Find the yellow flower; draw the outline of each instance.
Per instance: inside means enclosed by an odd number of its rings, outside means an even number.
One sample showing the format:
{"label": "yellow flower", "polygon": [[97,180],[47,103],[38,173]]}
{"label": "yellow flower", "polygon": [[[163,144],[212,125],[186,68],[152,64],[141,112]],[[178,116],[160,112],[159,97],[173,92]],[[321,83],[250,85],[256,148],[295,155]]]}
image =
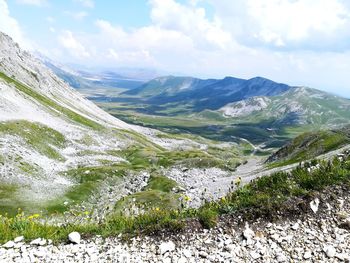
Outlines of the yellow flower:
{"label": "yellow flower", "polygon": [[34,214],[28,217],[29,220],[34,219],[40,217],[40,214]]}
{"label": "yellow flower", "polygon": [[155,208],[156,211],[160,211],[160,208],[158,207]]}
{"label": "yellow flower", "polygon": [[184,200],[187,202],[191,201],[191,198],[188,196],[184,196]]}

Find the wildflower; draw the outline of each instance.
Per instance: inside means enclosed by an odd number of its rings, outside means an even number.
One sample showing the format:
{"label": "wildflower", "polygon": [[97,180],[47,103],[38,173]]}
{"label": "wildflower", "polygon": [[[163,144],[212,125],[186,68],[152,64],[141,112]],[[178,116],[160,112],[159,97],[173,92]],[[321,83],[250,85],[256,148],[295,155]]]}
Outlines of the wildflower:
{"label": "wildflower", "polygon": [[186,195],[185,197],[184,195],[184,200],[187,202],[191,201],[191,198],[190,197]]}
{"label": "wildflower", "polygon": [[40,217],[40,214],[34,214],[32,215],[31,215],[27,218],[30,220]]}
{"label": "wildflower", "polygon": [[157,207],[156,206],[155,211],[160,211],[160,209],[161,208]]}
{"label": "wildflower", "polygon": [[240,186],[242,180],[241,177],[239,177],[235,179],[235,184],[237,187]]}

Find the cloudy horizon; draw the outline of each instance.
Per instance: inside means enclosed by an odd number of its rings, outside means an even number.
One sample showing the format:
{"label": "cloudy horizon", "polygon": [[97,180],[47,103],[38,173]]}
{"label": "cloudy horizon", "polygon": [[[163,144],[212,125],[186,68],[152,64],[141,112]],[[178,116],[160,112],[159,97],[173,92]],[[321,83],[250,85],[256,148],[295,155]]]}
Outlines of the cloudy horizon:
{"label": "cloudy horizon", "polygon": [[37,51],[58,62],[79,64],[87,66],[109,67],[148,68],[176,74],[190,75],[203,78],[221,78],[227,76],[246,78],[260,76],[292,85],[307,86],[350,97],[350,80],[348,76],[350,65],[350,2],[341,0],[239,0],[235,1],[193,0],[135,0],[127,3],[119,1],[69,0],[58,1],[48,0],[0,0],[0,30],[8,34],[28,50]]}

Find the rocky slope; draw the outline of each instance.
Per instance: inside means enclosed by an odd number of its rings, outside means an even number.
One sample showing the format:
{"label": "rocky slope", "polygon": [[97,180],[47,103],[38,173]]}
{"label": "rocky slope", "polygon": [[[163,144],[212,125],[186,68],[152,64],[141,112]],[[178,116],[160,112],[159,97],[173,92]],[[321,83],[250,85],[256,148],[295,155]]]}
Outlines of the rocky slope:
{"label": "rocky slope", "polygon": [[274,215],[275,221],[260,219],[253,221],[246,221],[242,215],[236,215],[222,218],[221,222],[216,228],[209,231],[198,228],[198,224],[194,224],[184,231],[173,235],[166,233],[162,235],[137,237],[126,243],[119,237],[105,239],[98,237],[91,239],[73,239],[79,244],[69,244],[53,245],[47,240],[36,240],[28,244],[20,237],[5,244],[0,250],[0,261],[5,262],[126,262],[177,262],[181,263],[192,262],[350,262],[350,245],[349,241],[350,229],[350,200],[348,186],[335,186],[329,188],[310,199],[300,200],[295,200],[289,204],[289,211],[283,211],[278,215]]}
{"label": "rocky slope", "polygon": [[[125,129],[133,132],[135,128],[111,116],[84,98],[54,74],[30,54],[22,50],[7,35],[0,33],[0,143],[1,171],[0,175],[2,196],[1,205],[5,211],[11,207],[14,199],[21,205],[25,205],[26,199],[36,202],[43,202],[61,195],[68,189],[77,184],[72,179],[65,176],[62,172],[76,167],[80,165],[99,165],[101,159],[119,163],[123,158],[105,154],[108,149],[121,149],[129,143],[127,139],[120,139],[112,134],[112,129]],[[90,155],[80,154],[85,151],[91,151]]]}

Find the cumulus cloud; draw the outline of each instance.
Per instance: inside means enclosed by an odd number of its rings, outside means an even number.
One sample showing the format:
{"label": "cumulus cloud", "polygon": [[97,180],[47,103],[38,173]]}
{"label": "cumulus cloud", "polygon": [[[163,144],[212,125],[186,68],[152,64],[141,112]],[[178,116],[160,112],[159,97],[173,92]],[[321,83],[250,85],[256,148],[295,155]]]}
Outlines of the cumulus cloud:
{"label": "cumulus cloud", "polygon": [[349,41],[343,41],[350,37],[350,33],[348,29],[350,25],[350,10],[345,1],[337,0],[264,0],[260,1],[252,0],[240,0],[232,1],[228,0],[216,1],[211,0],[212,4],[216,7],[217,14],[223,22],[225,29],[233,33],[240,42],[246,45],[256,46],[263,45],[273,48],[289,49],[318,49],[331,50],[343,48],[345,43],[350,46]]}
{"label": "cumulus cloud", "polygon": [[205,9],[196,7],[196,3],[194,2],[189,6],[183,5],[172,0],[151,0],[150,2],[152,6],[151,16],[152,20],[155,25],[165,29],[179,31],[191,36],[195,40],[197,44],[203,43],[208,46],[210,44],[222,48],[229,44],[232,40],[230,34],[222,29],[220,22],[216,20],[211,21],[207,19]]}
{"label": "cumulus cloud", "polygon": [[17,20],[10,16],[10,13],[7,4],[5,0],[0,0],[0,31],[5,33],[12,37],[15,41],[25,46],[26,47],[28,47],[28,42],[24,40],[23,34]]}
{"label": "cumulus cloud", "polygon": [[86,49],[76,38],[71,31],[65,30],[67,31],[63,31],[61,35],[59,35],[58,40],[61,45],[74,57],[79,58],[85,58],[90,57],[90,55],[88,51]]}

